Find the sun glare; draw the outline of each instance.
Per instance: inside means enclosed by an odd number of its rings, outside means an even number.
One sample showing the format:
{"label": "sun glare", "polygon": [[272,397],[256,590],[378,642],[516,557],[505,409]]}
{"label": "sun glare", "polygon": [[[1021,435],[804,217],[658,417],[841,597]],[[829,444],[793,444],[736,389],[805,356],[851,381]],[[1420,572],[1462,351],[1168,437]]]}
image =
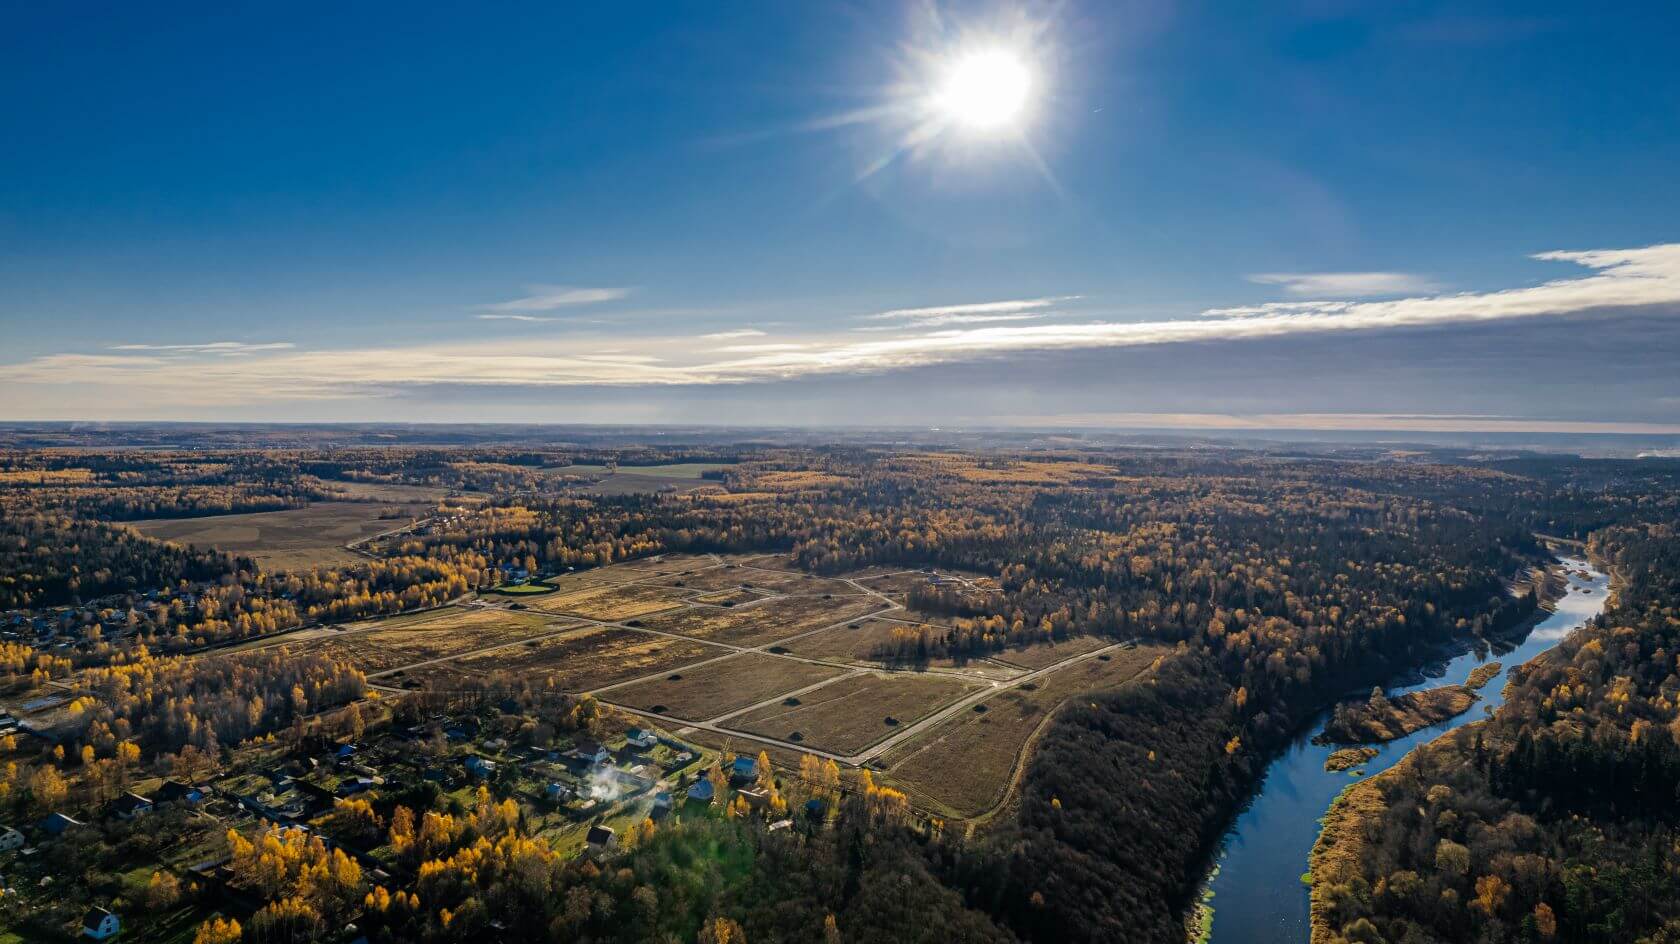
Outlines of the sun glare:
{"label": "sun glare", "polygon": [[1014,125],[1022,116],[1032,91],[1032,74],[1020,57],[1006,50],[992,49],[962,55],[948,65],[933,99],[938,112],[954,123],[978,131],[993,131]]}

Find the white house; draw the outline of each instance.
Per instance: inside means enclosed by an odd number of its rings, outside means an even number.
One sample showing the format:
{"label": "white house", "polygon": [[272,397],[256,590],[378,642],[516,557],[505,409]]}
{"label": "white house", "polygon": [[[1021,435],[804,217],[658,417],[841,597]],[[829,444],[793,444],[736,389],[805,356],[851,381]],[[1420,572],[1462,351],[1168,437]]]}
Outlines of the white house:
{"label": "white house", "polygon": [[82,935],[95,940],[104,940],[112,937],[120,932],[120,920],[118,916],[105,908],[93,906],[83,919]]}
{"label": "white house", "polygon": [[24,835],[13,827],[0,828],[0,851],[11,851],[22,847],[25,842]]}

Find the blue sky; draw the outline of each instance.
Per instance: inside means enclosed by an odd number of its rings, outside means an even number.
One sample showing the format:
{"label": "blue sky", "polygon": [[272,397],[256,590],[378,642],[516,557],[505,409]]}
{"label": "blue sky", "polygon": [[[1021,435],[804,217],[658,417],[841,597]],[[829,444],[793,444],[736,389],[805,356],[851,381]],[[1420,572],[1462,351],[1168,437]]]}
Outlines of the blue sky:
{"label": "blue sky", "polygon": [[[117,5],[7,4],[0,32],[0,414],[8,418],[493,419],[720,422],[1136,422],[1136,415],[1229,415],[1486,416],[1489,421],[1680,424],[1680,383],[1665,375],[1680,356],[1680,226],[1680,69],[1672,52],[1680,15],[1672,5],[1487,4],[809,3],[534,5]],[[911,149],[899,111],[919,104],[947,60],[975,44],[1008,46],[1032,67],[1035,93],[1023,124],[990,138],[943,130]],[[1557,250],[1645,252],[1627,257],[1533,259]],[[1605,370],[1619,382],[1589,386],[1578,379]]]}

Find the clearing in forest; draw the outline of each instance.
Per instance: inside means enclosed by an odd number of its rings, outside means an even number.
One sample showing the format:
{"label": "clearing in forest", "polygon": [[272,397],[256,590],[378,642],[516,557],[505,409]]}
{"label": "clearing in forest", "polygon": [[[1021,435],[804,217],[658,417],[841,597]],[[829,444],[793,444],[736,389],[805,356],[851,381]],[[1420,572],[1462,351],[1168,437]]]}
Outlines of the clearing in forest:
{"label": "clearing in forest", "polygon": [[1143,673],[1156,657],[1170,651],[1158,646],[1118,650],[1076,663],[986,699],[894,747],[878,759],[895,785],[907,788],[936,807],[958,817],[973,817],[991,808],[1004,797],[1034,733],[1057,707],[1077,695],[1113,689]]}
{"label": "clearing in forest", "polygon": [[497,672],[509,672],[533,678],[552,678],[565,691],[582,692],[727,654],[728,650],[700,643],[613,627],[585,626],[574,631],[424,668],[413,674],[431,683],[463,676],[486,677]]}
{"label": "clearing in forest", "polygon": [[672,674],[662,679],[640,682],[603,693],[605,700],[687,720],[706,720],[844,674],[845,670],[755,653],[743,654]]}
{"label": "clearing in forest", "polygon": [[732,729],[805,744],[839,754],[854,754],[979,687],[974,683],[944,675],[904,672],[887,674],[870,673],[844,678],[809,692],[730,719],[723,725]]}
{"label": "clearing in forest", "polygon": [[344,546],[402,527],[425,515],[431,506],[422,503],[318,502],[301,509],[203,517],[144,520],[127,523],[151,537],[183,545],[214,548],[228,553],[251,557],[265,570],[277,572],[350,564],[364,559]]}

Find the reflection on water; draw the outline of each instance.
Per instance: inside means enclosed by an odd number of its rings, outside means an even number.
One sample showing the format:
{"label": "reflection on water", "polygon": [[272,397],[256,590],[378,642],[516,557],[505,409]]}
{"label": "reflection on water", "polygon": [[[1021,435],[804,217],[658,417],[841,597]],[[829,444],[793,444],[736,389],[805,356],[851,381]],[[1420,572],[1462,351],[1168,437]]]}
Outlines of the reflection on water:
{"label": "reflection on water", "polygon": [[[1352,781],[1347,773],[1327,773],[1322,766],[1333,747],[1313,745],[1309,739],[1323,727],[1323,715],[1306,728],[1268,770],[1262,789],[1233,825],[1212,881],[1213,944],[1300,944],[1308,939],[1308,888],[1300,881],[1319,828],[1318,823],[1340,791]],[[1392,695],[1466,680],[1472,668],[1491,660],[1502,661],[1503,669],[1479,693],[1483,699],[1463,715],[1376,748],[1381,752],[1364,767],[1367,777],[1391,766],[1413,748],[1463,724],[1478,720],[1501,703],[1507,672],[1551,647],[1604,608],[1609,578],[1582,558],[1561,557],[1570,588],[1556,603],[1556,609],[1516,645],[1486,647],[1422,667],[1399,678],[1386,690]]]}

